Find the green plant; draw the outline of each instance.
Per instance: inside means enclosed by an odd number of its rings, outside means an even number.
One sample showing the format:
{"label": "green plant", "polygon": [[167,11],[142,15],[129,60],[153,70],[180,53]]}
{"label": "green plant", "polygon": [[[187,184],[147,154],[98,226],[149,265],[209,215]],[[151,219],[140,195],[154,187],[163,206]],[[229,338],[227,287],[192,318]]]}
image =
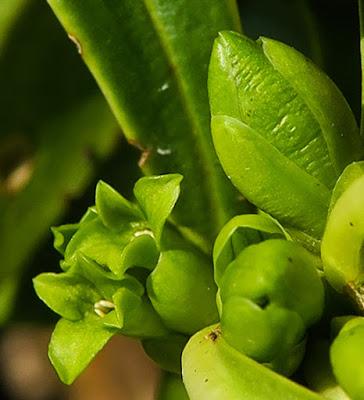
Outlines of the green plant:
{"label": "green plant", "polygon": [[[123,334],[139,338],[150,356],[171,374],[160,396],[200,399],[297,399],[344,398],[342,389],[327,394],[319,384],[308,384],[316,393],[281,375],[291,376],[300,367],[310,337],[327,335],[327,319],[340,314],[335,297],[354,301],[349,313],[363,312],[362,287],[362,170],[363,144],[355,118],[343,95],[331,80],[301,53],[275,40],[264,38],[254,41],[235,31],[240,30],[236,4],[231,1],[199,1],[192,7],[188,1],[149,0],[139,4],[133,1],[94,1],[48,0],[101,87],[128,139],[142,150],[140,165],[147,176],[135,182],[133,202],[128,200],[102,181],[97,186],[94,206],[90,207],[78,223],[58,227],[53,230],[56,248],[63,256],[61,273],[44,273],[34,279],[35,290],[40,298],[61,317],[51,339],[49,355],[61,379],[70,384],[114,334]],[[354,400],[363,398],[360,385],[347,376],[345,368],[352,360],[360,374],[363,369],[360,357],[354,358],[352,352],[362,341],[360,325],[350,321],[341,330],[331,349],[334,387],[341,386]],[[204,86],[213,38],[213,45],[208,75],[208,90]],[[181,373],[188,394],[184,392],[179,377]],[[211,133],[210,137],[208,97],[211,111]],[[342,294],[335,295],[329,284]]]}

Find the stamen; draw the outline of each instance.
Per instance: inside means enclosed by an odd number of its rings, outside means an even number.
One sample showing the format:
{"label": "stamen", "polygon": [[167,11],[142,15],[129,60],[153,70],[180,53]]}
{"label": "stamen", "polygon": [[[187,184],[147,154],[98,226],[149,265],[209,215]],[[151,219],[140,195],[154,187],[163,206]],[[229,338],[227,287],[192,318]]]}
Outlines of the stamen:
{"label": "stamen", "polygon": [[143,229],[145,230],[136,231],[134,234],[135,237],[137,237],[145,235],[152,236],[150,237],[154,238],[154,236],[153,232],[149,229]]}
{"label": "stamen", "polygon": [[94,304],[94,310],[96,314],[102,318],[112,310],[116,307],[115,306],[111,301],[105,300],[103,299]]}

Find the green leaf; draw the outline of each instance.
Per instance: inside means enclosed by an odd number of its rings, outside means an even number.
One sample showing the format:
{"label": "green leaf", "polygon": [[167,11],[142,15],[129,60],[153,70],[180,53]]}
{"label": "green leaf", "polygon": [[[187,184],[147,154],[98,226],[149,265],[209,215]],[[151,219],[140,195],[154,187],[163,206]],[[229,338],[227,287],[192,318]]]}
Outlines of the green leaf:
{"label": "green leaf", "polygon": [[337,181],[332,194],[330,203],[329,214],[330,214],[337,201],[340,197],[349,187],[354,181],[358,179],[364,175],[364,160],[359,162],[355,162],[347,166]]}
{"label": "green leaf", "polygon": [[140,283],[134,278],[126,274],[121,279],[111,272],[87,257],[81,252],[77,252],[76,259],[70,271],[95,285],[102,296],[107,299],[111,299],[115,292],[121,287],[128,287],[128,288],[141,296],[144,294],[145,290],[141,283]]}
{"label": "green leaf", "polygon": [[[236,119],[220,115],[212,118],[212,127],[215,146],[219,157],[228,175],[234,178],[235,183],[251,202],[276,218],[284,225],[296,227],[302,230],[311,236],[320,238],[324,230],[330,195],[329,190],[314,177],[308,174],[292,161],[280,152],[255,130]],[[238,149],[244,149],[244,152],[236,151]]]}
{"label": "green leaf", "polygon": [[235,192],[223,174],[213,149],[209,128],[209,111],[206,84],[208,63],[212,42],[219,31],[225,29],[240,29],[237,9],[234,0],[202,0],[195,2],[184,0],[146,0],[139,2],[132,0],[121,1],[85,0],[79,3],[72,0],[49,0],[50,5],[68,33],[78,45],[82,57],[95,77],[112,108],[128,140],[144,150],[140,163],[144,171],[149,174],[177,172],[185,177],[185,189],[174,213],[177,223],[192,228],[212,240],[222,225],[242,208]]}
{"label": "green leaf", "polygon": [[147,293],[155,309],[161,317],[165,325],[172,330],[185,334],[191,334],[204,327],[218,320],[218,312],[216,306],[216,293],[217,289],[213,279],[213,274],[211,266],[208,259],[197,251],[171,250],[161,253],[157,266],[149,276],[147,282]]}
{"label": "green leaf", "polygon": [[138,180],[134,188],[134,194],[150,225],[158,243],[160,243],[163,228],[166,221],[173,209],[180,193],[180,183],[184,177],[178,174],[171,174],[169,175],[165,175],[149,177],[145,177]]}
{"label": "green leaf", "polygon": [[329,157],[330,161],[336,172],[336,178],[340,175],[346,166],[354,160],[360,160],[363,156],[363,143],[360,138],[356,120],[348,104],[340,91],[330,78],[299,52],[279,42],[266,38],[261,38],[261,44],[265,55],[273,67],[287,80],[310,110],[319,125]]}
{"label": "green leaf", "polygon": [[354,179],[338,199],[332,209],[327,222],[324,235],[322,240],[321,253],[325,275],[330,284],[339,292],[345,292],[353,297],[359,308],[363,309],[362,290],[364,271],[362,252],[364,237],[364,208],[363,204],[364,188],[364,173],[359,178]]}
{"label": "green leaf", "polygon": [[[303,231],[317,239],[321,239],[328,206],[328,196],[340,174],[347,164],[362,157],[362,145],[354,117],[343,96],[332,82],[302,55],[290,47],[269,39],[263,38],[256,42],[238,34],[230,32],[222,32],[215,43],[210,65],[209,80],[209,91],[213,123],[212,127],[215,146],[225,171],[235,185],[247,199],[276,218],[282,223]],[[290,177],[290,173],[285,172],[285,182],[281,187],[266,183],[275,174],[276,183],[282,170],[267,170],[268,164],[252,163],[252,146],[229,148],[229,153],[224,147],[224,139],[231,141],[229,132],[222,127],[224,123],[216,121],[217,116],[227,116],[241,123],[241,129],[262,147],[264,142],[264,152],[270,152],[270,159],[279,157],[281,164],[290,165],[289,169],[295,169],[297,173]],[[296,183],[303,187],[307,185],[308,195],[295,185],[299,174],[301,182]],[[291,180],[290,184],[292,192],[289,196],[287,178]],[[261,151],[259,159],[264,156]]]}
{"label": "green leaf", "polygon": [[68,266],[72,265],[77,254],[81,252],[86,256],[101,265],[108,268],[119,277],[122,277],[126,270],[132,266],[136,257],[149,260],[155,256],[155,247],[149,245],[148,250],[153,254],[138,255],[140,254],[132,254],[134,249],[140,248],[133,246],[130,250],[128,246],[133,240],[142,240],[144,235],[149,235],[143,225],[134,227],[129,226],[129,228],[121,232],[116,232],[111,230],[104,226],[100,219],[95,219],[89,222],[81,224],[80,228],[74,235],[66,248],[65,257],[65,261]]}
{"label": "green leaf", "polygon": [[67,225],[63,225],[56,227],[51,228],[54,238],[54,242],[53,244],[55,249],[62,255],[64,255],[66,247],[74,234],[78,229],[79,228],[79,224],[65,224]]}
{"label": "green leaf", "polygon": [[182,358],[183,378],[190,400],[218,400],[222,399],[237,400],[243,399],[248,400],[323,400],[323,397],[259,364],[228,345],[222,336],[219,327],[213,326],[201,330],[191,338],[184,350]]}
{"label": "green leaf", "polygon": [[215,281],[218,285],[227,267],[243,249],[251,244],[257,243],[267,238],[284,237],[290,239],[288,235],[280,225],[268,216],[252,214],[247,214],[234,217],[223,227],[216,239],[213,252],[214,267]]}
{"label": "green leaf", "polygon": [[90,316],[80,321],[69,321],[65,319],[61,319],[57,324],[53,332],[49,346],[48,355],[61,381],[67,384],[71,384],[88,365],[96,355],[105,345],[109,341],[116,331],[100,324],[96,316]]}
{"label": "green leaf", "polygon": [[56,273],[43,273],[33,279],[34,288],[39,298],[47,304],[47,306],[62,317],[71,320],[77,320],[82,319],[85,313],[93,310],[93,305],[100,297],[95,288],[91,283],[72,274],[66,273],[54,274]]}
{"label": "green leaf", "polygon": [[113,301],[115,305],[116,314],[120,323],[120,330],[123,334],[140,338],[157,337],[165,336],[168,332],[158,315],[153,308],[149,300],[144,296],[142,297],[127,288],[122,288],[117,291],[113,297]]}
{"label": "green leaf", "polygon": [[102,181],[99,181],[96,188],[96,197],[95,201],[96,205],[97,213],[100,217],[104,225],[111,229],[120,230],[132,222],[140,222],[143,218],[141,212],[131,203],[127,200],[109,185]]}

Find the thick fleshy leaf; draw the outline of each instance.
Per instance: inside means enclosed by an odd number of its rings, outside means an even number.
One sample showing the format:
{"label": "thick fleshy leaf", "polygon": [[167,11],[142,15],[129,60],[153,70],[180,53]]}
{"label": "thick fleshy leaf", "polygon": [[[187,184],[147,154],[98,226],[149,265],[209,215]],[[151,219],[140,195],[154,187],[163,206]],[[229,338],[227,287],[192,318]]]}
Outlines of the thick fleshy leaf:
{"label": "thick fleshy leaf", "polygon": [[359,162],[355,162],[347,166],[337,181],[332,194],[331,199],[330,205],[329,214],[331,213],[332,209],[339,198],[352,183],[357,179],[364,175],[364,160]]}
{"label": "thick fleshy leaf", "polygon": [[215,297],[217,289],[213,279],[212,267],[209,262],[208,258],[196,251],[170,250],[161,253],[157,266],[149,276],[147,282],[147,292],[153,306],[161,317],[166,326],[171,329],[184,334],[191,334],[204,327],[218,320],[218,314]]}
{"label": "thick fleshy leaf", "polygon": [[[345,99],[331,80],[312,63],[296,50],[277,41],[265,38],[255,42],[241,35],[230,32],[222,32],[215,43],[210,66],[209,79],[210,101],[212,115],[225,115],[236,118],[258,132],[262,136],[280,152],[331,190],[337,179],[348,163],[362,158],[362,145],[355,119]],[[222,96],[219,92],[223,87],[227,87]]]}
{"label": "thick fleshy leaf", "polygon": [[155,267],[158,261],[159,253],[156,243],[155,239],[152,233],[149,229],[143,229],[135,232],[131,240],[125,247],[122,251],[122,258],[121,263],[124,269],[130,267],[142,267],[151,270]]}
{"label": "thick fleshy leaf", "polygon": [[134,193],[137,200],[147,219],[149,224],[152,229],[158,243],[160,242],[163,227],[167,219],[171,213],[178,199],[180,192],[180,183],[184,177],[178,174],[171,174],[149,177],[145,177],[138,180],[134,188]]}
{"label": "thick fleshy leaf", "polygon": [[172,172],[181,173],[185,179],[185,189],[174,213],[178,223],[191,228],[213,240],[219,229],[234,214],[242,212],[241,203],[223,173],[214,153],[209,128],[209,113],[206,83],[208,64],[212,43],[218,32],[224,29],[241,30],[235,0],[202,0],[194,2],[187,0],[155,0],[141,1],[127,0],[123,1],[85,0],[78,2],[71,0],[48,0],[51,7],[78,48],[81,55],[95,77],[116,115],[127,138],[144,151],[139,164],[147,174],[158,174]]}
{"label": "thick fleshy leaf", "polygon": [[127,288],[122,288],[117,291],[113,297],[113,301],[115,305],[115,310],[120,323],[120,332],[126,335],[140,338],[157,337],[165,336],[169,332],[163,324],[159,316],[153,308],[149,300],[144,296],[142,297]]}
{"label": "thick fleshy leaf", "polygon": [[93,305],[100,297],[93,284],[78,276],[68,273],[43,273],[33,279],[34,288],[39,298],[51,309],[62,317],[71,320],[77,320],[82,319],[85,313],[93,310]]}
{"label": "thick fleshy leaf", "polygon": [[105,226],[109,228],[121,231],[122,229],[126,227],[132,222],[137,222],[143,219],[142,213],[137,208],[134,204],[131,203],[109,185],[102,181],[99,181],[96,188],[96,193],[95,200],[97,212]]}
{"label": "thick fleshy leaf", "polygon": [[265,55],[274,68],[287,80],[310,110],[318,124],[329,156],[330,162],[334,167],[337,178],[349,163],[356,160],[360,160],[363,156],[363,145],[355,118],[348,104],[340,91],[330,78],[300,53],[292,48],[280,42],[266,38],[261,38],[261,44]]}
{"label": "thick fleshy leaf", "polygon": [[191,338],[184,350],[182,358],[183,378],[190,400],[218,400],[222,399],[237,400],[242,398],[242,392],[245,400],[280,400],[284,399],[295,400],[324,400],[323,397],[274,372],[237,351],[225,342],[218,325],[203,329]]}
{"label": "thick fleshy leaf", "polygon": [[77,321],[69,321],[65,319],[61,319],[57,324],[53,332],[49,346],[48,355],[61,381],[67,384],[71,384],[88,365],[96,355],[116,332],[116,330],[105,327],[100,322],[97,316],[91,315],[87,318]]}
{"label": "thick fleshy leaf", "polygon": [[215,241],[213,253],[214,265],[214,270],[215,280],[218,286],[224,272],[227,267],[243,249],[251,244],[257,243],[267,238],[282,237],[288,238],[288,236],[282,227],[271,218],[267,216],[254,214],[248,214],[237,216],[232,219],[223,227]]}
{"label": "thick fleshy leaf", "polygon": [[316,238],[321,238],[324,229],[330,197],[330,191],[314,177],[308,174],[295,163],[281,153],[259,133],[237,119],[220,115],[212,118],[212,126],[214,141],[217,152],[227,174],[251,202],[276,218],[285,226],[293,226]]}
{"label": "thick fleshy leaf", "polygon": [[344,291],[353,296],[353,300],[357,302],[360,309],[364,309],[364,304],[362,298],[362,289],[364,273],[364,269],[362,253],[364,238],[364,204],[363,200],[364,192],[364,173],[349,183],[347,188],[337,200],[330,213],[322,240],[321,255],[324,267],[325,276],[333,287],[340,292]]}
{"label": "thick fleshy leaf", "polygon": [[[347,164],[360,158],[362,154],[361,141],[354,117],[343,96],[330,80],[302,55],[293,49],[276,41],[263,38],[256,42],[236,33],[222,32],[215,43],[210,65],[209,80],[210,105],[213,117],[225,115],[240,121],[246,129],[257,137],[256,142],[266,143],[271,159],[278,156],[297,170],[306,183],[311,180],[308,199],[295,188],[296,173],[291,178],[286,170],[286,178],[291,179],[292,196],[286,198],[286,191],[281,192],[282,187],[265,186],[261,187],[263,178],[271,177],[276,172],[278,177],[280,171],[266,170],[267,165],[251,164],[250,146],[247,150],[240,146],[229,149],[229,157],[235,159],[234,164],[227,159],[227,151],[223,150],[224,133],[230,141],[228,132],[216,132],[214,125],[220,130],[221,124],[213,123],[212,129],[214,138],[219,135],[219,143],[214,143],[225,171],[230,176],[233,183],[246,198],[282,222],[320,239],[326,215],[327,197],[340,174]],[[299,201],[293,205],[285,200],[294,197]],[[305,210],[314,208],[315,216]],[[320,215],[316,213],[317,209],[321,210]],[[221,160],[222,150],[225,154]],[[291,215],[293,207],[295,215]],[[287,216],[281,221],[282,215]]]}

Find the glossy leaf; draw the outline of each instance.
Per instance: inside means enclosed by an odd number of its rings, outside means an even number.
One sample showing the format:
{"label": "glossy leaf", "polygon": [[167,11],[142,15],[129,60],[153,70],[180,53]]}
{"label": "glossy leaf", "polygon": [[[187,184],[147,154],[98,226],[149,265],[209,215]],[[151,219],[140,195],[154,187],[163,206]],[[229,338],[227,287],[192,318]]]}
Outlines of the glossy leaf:
{"label": "glossy leaf", "polygon": [[95,77],[114,111],[127,138],[144,151],[140,163],[147,174],[158,174],[172,172],[182,173],[185,180],[185,189],[174,213],[178,223],[189,227],[211,239],[229,218],[238,212],[240,206],[234,191],[224,176],[214,154],[209,129],[209,114],[206,85],[207,69],[212,42],[218,31],[225,29],[240,30],[238,14],[234,0],[206,0],[195,2],[187,1],[151,0],[136,2],[132,0],[120,1],[86,0],[81,3],[70,0],[48,0],[51,6],[70,36],[77,45],[84,60]]}
{"label": "glossy leaf", "polygon": [[174,174],[165,175],[150,177],[145,177],[138,180],[134,188],[134,194],[155,236],[158,243],[160,242],[163,227],[167,219],[171,213],[176,203],[180,193],[180,183],[183,179],[182,175]]}
{"label": "glossy leaf", "polygon": [[[209,80],[210,101],[213,118],[212,130],[216,149],[225,171],[245,197],[283,223],[299,229],[318,239],[322,235],[328,204],[328,196],[338,177],[347,164],[361,157],[362,153],[361,142],[355,120],[343,96],[331,81],[301,54],[289,47],[273,40],[262,38],[257,43],[243,36],[230,32],[222,32],[215,43],[210,65]],[[230,146],[229,151],[224,149],[224,139],[230,143],[230,133],[224,129],[222,115],[241,123],[241,129],[254,143],[259,143],[260,149],[251,150],[251,145],[245,150],[242,143],[235,143],[235,152]],[[266,164],[251,166],[254,152],[262,158],[278,159],[281,167]],[[290,179],[290,172],[281,180],[283,163],[291,170],[296,170]],[[228,160],[227,154],[236,161]],[[307,189],[308,199],[304,194]],[[270,183],[273,177],[275,184]]]}
{"label": "glossy leaf", "polygon": [[363,400],[364,383],[362,378],[364,371],[363,353],[364,343],[364,317],[357,317],[346,323],[332,343],[330,350],[330,359],[334,375],[341,386],[352,400]]}
{"label": "glossy leaf", "polygon": [[218,400],[222,399],[237,400],[260,400],[279,400],[283,399],[288,400],[324,400],[321,396],[277,374],[240,353],[227,344],[217,326],[213,326],[204,329],[193,336],[188,343],[183,353],[182,360],[183,378],[190,400]]}
{"label": "glossy leaf", "polygon": [[340,197],[351,184],[357,179],[364,175],[364,161],[355,162],[347,166],[337,181],[332,194],[331,198],[329,214],[331,213],[332,209]]}
{"label": "glossy leaf", "polygon": [[212,125],[215,147],[227,174],[233,178],[235,183],[250,201],[279,220],[286,227],[294,226],[304,231],[311,236],[320,238],[324,229],[330,194],[329,190],[314,177],[306,173],[295,163],[286,157],[260,135],[259,133],[237,119],[220,115],[212,118]]}
{"label": "glossy leaf", "polygon": [[251,244],[257,243],[267,238],[282,237],[289,237],[280,225],[266,215],[247,214],[232,218],[222,229],[216,239],[213,252],[215,281],[218,285],[227,267],[243,249]]}
{"label": "glossy leaf", "polygon": [[218,314],[215,301],[216,292],[217,288],[213,280],[212,270],[205,256],[195,251],[170,250],[161,253],[157,266],[149,276],[147,282],[147,292],[153,306],[161,317],[166,326],[175,331],[185,334],[192,334],[201,328],[218,320]]}
{"label": "glossy leaf", "polygon": [[115,330],[107,328],[100,323],[97,316],[89,316],[88,318],[77,321],[69,321],[65,319],[61,319],[57,324],[51,338],[48,355],[61,381],[67,384],[71,384],[88,365],[99,351],[101,350],[111,337],[115,334]]}
{"label": "glossy leaf", "polygon": [[[322,314],[324,306],[324,289],[315,264],[315,258],[306,250],[295,243],[280,239],[271,239],[246,247],[226,269],[219,287],[222,306],[221,317],[221,330],[226,341],[236,349],[258,361],[276,364],[282,370],[294,372],[282,364],[286,364],[290,358],[288,354],[295,353],[294,348],[302,342],[306,329],[319,320]],[[291,368],[296,369],[302,359],[298,358]],[[304,344],[302,349],[298,353],[298,357],[303,355]],[[277,358],[281,358],[280,363]]]}
{"label": "glossy leaf", "polygon": [[360,291],[364,269],[363,270],[362,250],[364,235],[364,206],[363,202],[364,186],[364,176],[362,173],[359,178],[353,180],[336,202],[329,216],[322,241],[321,252],[324,268],[325,276],[333,287],[340,292],[347,289],[354,292],[354,297],[359,294],[358,302],[359,307],[363,308]]}

